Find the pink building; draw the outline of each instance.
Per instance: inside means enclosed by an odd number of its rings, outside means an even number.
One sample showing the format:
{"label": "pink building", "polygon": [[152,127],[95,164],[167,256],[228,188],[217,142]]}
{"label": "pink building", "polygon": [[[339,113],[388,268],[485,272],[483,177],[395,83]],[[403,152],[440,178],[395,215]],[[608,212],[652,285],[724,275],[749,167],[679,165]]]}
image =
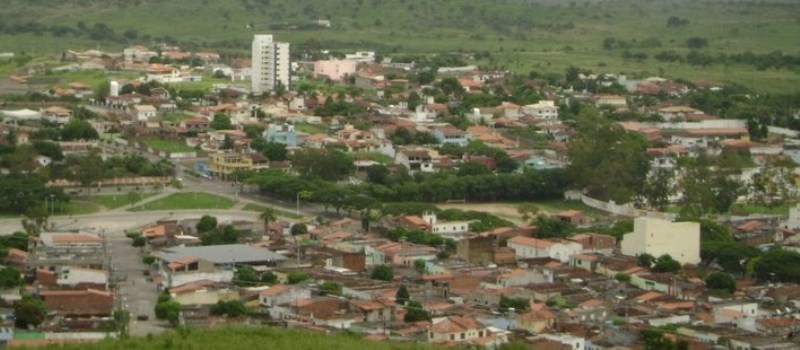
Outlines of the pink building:
{"label": "pink building", "polygon": [[314,74],[316,77],[325,76],[335,81],[341,81],[346,75],[355,74],[357,62],[349,60],[322,60],[314,62]]}

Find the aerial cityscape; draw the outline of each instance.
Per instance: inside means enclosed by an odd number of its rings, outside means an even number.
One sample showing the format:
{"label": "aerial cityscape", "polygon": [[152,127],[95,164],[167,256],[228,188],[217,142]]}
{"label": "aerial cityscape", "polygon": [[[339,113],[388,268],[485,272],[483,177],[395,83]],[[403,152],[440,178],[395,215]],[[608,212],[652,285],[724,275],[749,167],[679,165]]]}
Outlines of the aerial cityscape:
{"label": "aerial cityscape", "polygon": [[121,0],[5,0],[0,21],[0,348],[117,349],[344,349],[741,350],[800,350],[800,83],[800,2],[793,0],[395,0]]}

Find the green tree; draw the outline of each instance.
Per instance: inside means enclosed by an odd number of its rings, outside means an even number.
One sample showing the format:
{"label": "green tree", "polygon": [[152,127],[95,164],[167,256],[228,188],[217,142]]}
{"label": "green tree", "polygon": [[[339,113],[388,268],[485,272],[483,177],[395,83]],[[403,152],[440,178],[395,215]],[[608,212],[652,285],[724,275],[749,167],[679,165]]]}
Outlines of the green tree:
{"label": "green tree", "polygon": [[63,126],[60,133],[61,139],[65,141],[78,140],[91,140],[98,139],[99,135],[87,120],[72,119]]}
{"label": "green tree", "polygon": [[156,303],[155,310],[156,318],[162,320],[167,320],[171,325],[176,326],[180,321],[181,305],[176,301],[169,299]]}
{"label": "green tree", "polygon": [[421,321],[429,321],[431,318],[430,314],[425,310],[423,309],[422,304],[416,301],[411,300],[406,303],[406,313],[404,317],[404,322],[409,323]]}
{"label": "green tree", "polygon": [[219,300],[216,304],[211,307],[210,312],[213,315],[231,317],[236,317],[245,315],[248,312],[244,304],[241,300],[226,300],[228,301]]}
{"label": "green tree", "polygon": [[642,189],[641,195],[648,205],[657,210],[661,211],[665,210],[670,203],[670,197],[676,193],[673,183],[673,172],[669,170],[656,169],[649,175]]}
{"label": "green tree", "polygon": [[334,282],[326,281],[320,285],[320,291],[321,291],[323,295],[341,295],[342,293],[342,285],[339,284]]}
{"label": "green tree", "polygon": [[415,269],[416,270],[421,273],[425,273],[426,271],[426,266],[427,264],[425,260],[421,259],[418,259],[414,261],[414,265]]}
{"label": "green tree", "polygon": [[507,297],[503,295],[500,299],[499,306],[502,309],[508,309],[513,308],[517,311],[522,311],[527,310],[530,306],[530,300],[523,298],[513,298]]}
{"label": "green tree", "polygon": [[290,230],[290,231],[292,235],[302,235],[308,233],[308,229],[306,224],[301,223],[297,223],[293,225],[292,226]]}
{"label": "green tree", "polygon": [[563,238],[575,231],[575,226],[567,222],[551,217],[544,215],[539,215],[533,220],[532,224],[536,227],[534,234],[537,238]]}
{"label": "green tree", "polygon": [[800,282],[800,253],[779,248],[774,248],[769,251],[760,257],[754,267],[755,276],[761,281],[780,282],[787,282],[796,283]]}
{"label": "green tree", "polygon": [[201,233],[200,236],[201,243],[204,245],[215,245],[234,244],[238,242],[240,235],[242,234],[231,225],[227,225],[223,227],[218,227],[215,229]]}
{"label": "green tree", "polygon": [[286,145],[278,143],[272,142],[267,142],[262,146],[260,150],[261,154],[268,158],[269,160],[274,161],[286,161],[288,158],[288,151]]}
{"label": "green tree", "polygon": [[650,254],[645,253],[637,256],[637,262],[639,266],[647,268],[651,268],[653,264],[654,264],[656,260],[655,257]]}
{"label": "green tree", "polygon": [[287,278],[287,282],[290,284],[297,284],[304,281],[309,279],[310,278],[306,273],[300,272],[292,272],[288,274]]}
{"label": "green tree", "polygon": [[400,305],[404,305],[408,302],[410,301],[410,294],[405,284],[401,284],[396,293],[395,298],[395,302]]}
{"label": "green tree", "polygon": [[203,215],[196,225],[197,231],[201,233],[209,231],[213,229],[217,228],[218,224],[216,217],[208,215]]}
{"label": "green tree", "polygon": [[719,272],[715,272],[708,275],[705,280],[706,287],[713,290],[721,290],[726,292],[731,293],[735,292],[736,287],[736,283],[735,279],[731,274]]}
{"label": "green tree", "polygon": [[112,316],[114,323],[115,328],[119,334],[120,338],[127,338],[129,333],[129,328],[131,316],[130,317],[130,312],[124,309],[115,309]]}
{"label": "green tree", "polygon": [[216,113],[213,117],[212,121],[208,124],[210,128],[216,130],[229,130],[233,129],[233,125],[229,116],[221,113]]}
{"label": "green tree", "polygon": [[268,272],[264,272],[261,276],[261,281],[267,284],[276,284],[278,281],[278,277],[271,271],[266,271]]}
{"label": "green tree", "polygon": [[13,268],[9,267],[4,268],[0,269],[0,288],[7,289],[19,287],[22,283],[22,279],[21,275],[19,271]]}
{"label": "green tree", "polygon": [[490,174],[493,172],[483,164],[476,162],[471,161],[467,162],[461,164],[458,169],[457,176],[469,176]]}
{"label": "green tree", "polygon": [[15,325],[17,328],[26,329],[31,326],[36,327],[40,325],[45,320],[46,314],[45,306],[42,300],[38,298],[28,295],[24,295],[22,299],[14,303],[14,307]]}
{"label": "green tree", "polygon": [[393,270],[391,266],[387,265],[379,265],[374,268],[371,274],[370,278],[375,280],[392,281],[394,278]]}
{"label": "green tree", "polygon": [[568,153],[570,160],[570,164],[567,169],[567,173],[572,175],[572,180],[575,186],[580,189],[585,189],[588,195],[603,200],[612,199],[619,203],[625,203],[631,201],[635,194],[641,193],[645,183],[650,166],[646,153],[648,145],[646,140],[638,134],[626,132],[621,126],[601,117],[597,112],[587,111],[580,114],[577,123],[578,135],[571,140],[568,146]]}
{"label": "green tree", "polygon": [[655,272],[673,272],[673,273],[681,271],[681,264],[669,255],[665,254],[656,259],[655,263],[651,269]]}
{"label": "green tree", "polygon": [[340,180],[353,173],[355,169],[352,157],[339,150],[317,149],[307,148],[296,151],[291,158],[292,164],[298,171],[302,175],[320,178],[324,180]]}
{"label": "green tree", "polygon": [[273,222],[278,219],[277,218],[276,211],[272,208],[266,208],[259,214],[259,219],[263,222],[264,226],[264,232],[268,234],[269,228],[269,224]]}
{"label": "green tree", "polygon": [[248,266],[242,266],[237,268],[234,274],[234,284],[241,287],[248,287],[255,286],[258,281],[258,277],[256,271],[252,267]]}

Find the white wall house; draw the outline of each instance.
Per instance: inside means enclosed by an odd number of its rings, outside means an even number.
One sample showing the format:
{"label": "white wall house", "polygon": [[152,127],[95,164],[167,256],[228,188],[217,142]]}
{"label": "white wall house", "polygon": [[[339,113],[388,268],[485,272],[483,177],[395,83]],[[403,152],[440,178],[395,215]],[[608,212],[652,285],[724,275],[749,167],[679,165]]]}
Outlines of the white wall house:
{"label": "white wall house", "polygon": [[521,236],[517,236],[507,240],[507,246],[515,251],[517,258],[550,258],[564,263],[568,262],[572,255],[580,253],[583,248],[579,243],[568,241],[554,241]]}
{"label": "white wall house", "polygon": [[431,228],[431,233],[442,234],[463,234],[469,232],[469,221],[439,221],[435,213],[430,213],[426,212],[422,217],[425,222],[429,224]]}
{"label": "white wall house", "polygon": [[151,119],[156,117],[157,113],[157,109],[151,105],[135,105],[133,108],[135,115],[136,119],[140,121],[147,121]]}
{"label": "white wall house", "polygon": [[526,115],[530,115],[534,117],[542,119],[551,120],[558,119],[558,106],[556,106],[554,101],[550,100],[542,100],[535,104],[526,105],[522,107],[522,113]]}
{"label": "white wall house", "polygon": [[621,243],[621,251],[623,255],[637,256],[643,254],[649,254],[655,257],[667,254],[682,264],[696,264],[700,262],[700,225],[696,222],[672,222],[656,218],[641,217],[634,219],[634,232],[625,235]]}

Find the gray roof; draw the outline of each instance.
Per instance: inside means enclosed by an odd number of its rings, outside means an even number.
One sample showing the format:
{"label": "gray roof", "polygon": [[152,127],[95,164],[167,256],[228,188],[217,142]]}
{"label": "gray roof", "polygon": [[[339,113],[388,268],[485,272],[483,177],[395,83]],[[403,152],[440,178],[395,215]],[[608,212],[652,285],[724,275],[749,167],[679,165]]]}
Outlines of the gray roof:
{"label": "gray roof", "polygon": [[198,247],[174,247],[163,250],[154,254],[154,256],[163,260],[170,262],[187,257],[195,257],[209,261],[215,264],[238,263],[250,263],[273,262],[287,260],[284,256],[273,252],[267,249],[238,244],[231,244],[229,245],[197,246]]}

